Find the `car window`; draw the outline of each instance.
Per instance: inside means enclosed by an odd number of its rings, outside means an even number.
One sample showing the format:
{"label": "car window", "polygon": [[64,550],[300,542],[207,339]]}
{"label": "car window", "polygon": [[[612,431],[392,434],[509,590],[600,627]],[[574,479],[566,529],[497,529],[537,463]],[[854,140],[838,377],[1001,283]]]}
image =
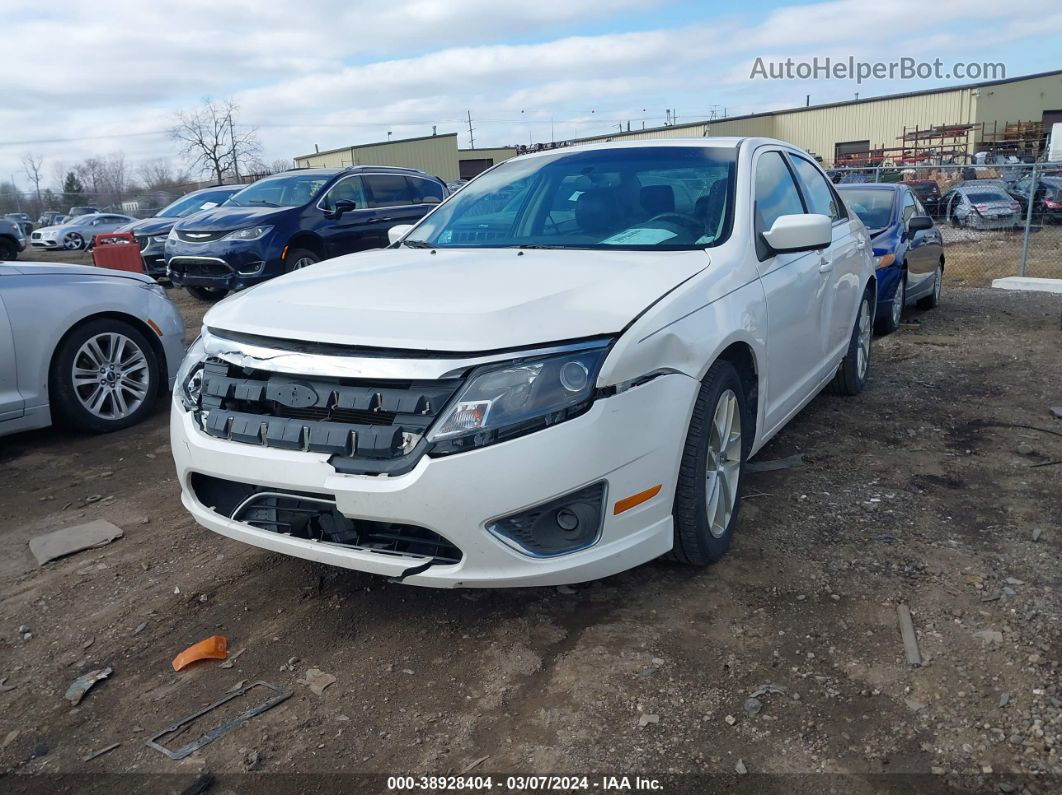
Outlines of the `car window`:
{"label": "car window", "polygon": [[340,180],[331,187],[322,198],[320,202],[321,208],[327,211],[335,210],[336,202],[342,200],[353,201],[357,209],[363,209],[369,206],[361,176],[351,176]]}
{"label": "car window", "polygon": [[288,174],[261,179],[233,195],[228,201],[228,205],[248,207],[254,206],[277,207],[285,207],[300,206],[310,202],[331,178],[332,174],[307,173],[303,174]]}
{"label": "car window", "polygon": [[873,188],[842,188],[841,192],[851,208],[868,229],[873,230],[886,228],[892,223],[895,192],[891,190],[885,190]]}
{"label": "car window", "polygon": [[404,176],[399,174],[376,174],[374,175],[365,175],[364,179],[369,197],[369,206],[379,208],[410,205],[414,203],[412,190]]}
{"label": "car window", "polygon": [[793,178],[780,152],[770,151],[760,156],[757,162],[755,177],[755,215],[757,231],[761,233],[770,230],[776,219],[784,215],[804,214],[805,210]]}
{"label": "car window", "polygon": [[440,247],[523,247],[644,250],[688,250],[713,246],[728,235],[732,221],[733,151],[726,148],[649,146],[549,153],[522,160],[508,161],[470,181],[408,235],[405,242],[423,242]]}
{"label": "car window", "polygon": [[825,178],[811,162],[801,157],[791,155],[790,159],[798,176],[805,198],[808,203],[810,212],[825,215],[836,221],[844,217],[839,204],[834,195],[833,190]]}
{"label": "car window", "polygon": [[905,227],[916,212],[916,207],[914,198],[909,192],[905,192],[903,202],[901,209],[902,222]]}
{"label": "car window", "polygon": [[438,204],[445,198],[443,186],[439,183],[435,181],[416,177],[407,177],[410,187],[414,203],[419,204]]}

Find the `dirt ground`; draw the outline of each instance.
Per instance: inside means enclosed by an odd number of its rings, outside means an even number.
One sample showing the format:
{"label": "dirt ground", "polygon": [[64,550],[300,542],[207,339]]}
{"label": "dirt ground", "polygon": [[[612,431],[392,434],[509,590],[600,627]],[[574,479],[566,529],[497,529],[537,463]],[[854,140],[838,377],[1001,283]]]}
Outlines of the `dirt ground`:
{"label": "dirt ground", "polygon": [[[706,571],[659,562],[576,588],[436,592],[284,557],[224,539],[196,526],[181,507],[168,447],[167,406],[139,427],[95,439],[52,429],[0,439],[0,530],[6,543],[0,571],[0,771],[27,774],[70,773],[213,774],[215,791],[251,791],[282,779],[270,773],[482,774],[533,773],[672,776],[703,772],[748,785],[759,774],[838,773],[834,788],[865,791],[902,790],[903,774],[924,775],[916,789],[947,785],[988,791],[1050,791],[1062,776],[1061,465],[1033,466],[1062,460],[1062,424],[1048,410],[1062,403],[1062,339],[1059,297],[951,288],[934,312],[910,312],[901,331],[876,341],[871,386],[858,399],[820,396],[756,457],[760,462],[803,453],[803,467],[747,475],[745,504],[731,554]],[[293,690],[291,698],[178,763],[144,745],[150,735],[221,698],[239,682],[260,680]],[[26,543],[34,535],[100,517],[121,526],[126,535],[109,545],[37,568]],[[239,656],[229,669],[212,660],[174,674],[169,661],[188,644],[221,633]],[[896,615],[898,605],[909,605],[924,664],[907,664]],[[114,670],[73,709],[62,695],[78,675],[108,666]],[[792,775],[759,780],[758,790],[823,791],[827,778]],[[210,715],[169,745],[187,741],[239,710]],[[318,696],[304,683],[312,667],[336,677]],[[204,307],[179,296],[193,331]],[[115,742],[120,746],[88,762],[82,758]],[[52,780],[19,777],[9,789]]]}

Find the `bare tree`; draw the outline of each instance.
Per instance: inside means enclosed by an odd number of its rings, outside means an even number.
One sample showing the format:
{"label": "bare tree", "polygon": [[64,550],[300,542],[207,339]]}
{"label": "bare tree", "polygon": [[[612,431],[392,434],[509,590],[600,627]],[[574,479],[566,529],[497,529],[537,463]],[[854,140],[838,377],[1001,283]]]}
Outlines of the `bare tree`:
{"label": "bare tree", "polygon": [[292,164],[290,160],[278,159],[274,159],[269,167],[269,172],[274,174],[286,171],[292,168]]}
{"label": "bare tree", "polygon": [[102,163],[103,183],[110,204],[120,206],[125,198],[127,187],[127,170],[124,152],[119,151],[111,153]]}
{"label": "bare tree", "polygon": [[34,185],[35,192],[38,205],[42,205],[41,183],[42,179],[43,156],[28,152],[22,155],[21,161],[23,170],[27,177]]}
{"label": "bare tree", "polygon": [[149,192],[172,189],[184,185],[190,181],[190,175],[185,169],[175,170],[172,160],[165,158],[157,158],[141,162],[136,170],[137,176],[145,190]]}
{"label": "bare tree", "polygon": [[261,148],[256,129],[237,124],[238,106],[231,100],[217,102],[205,97],[201,106],[194,110],[178,112],[171,136],[181,145],[181,153],[191,169],[210,174],[217,184],[222,184],[226,174],[230,173],[239,178],[241,169],[246,172],[256,161]]}

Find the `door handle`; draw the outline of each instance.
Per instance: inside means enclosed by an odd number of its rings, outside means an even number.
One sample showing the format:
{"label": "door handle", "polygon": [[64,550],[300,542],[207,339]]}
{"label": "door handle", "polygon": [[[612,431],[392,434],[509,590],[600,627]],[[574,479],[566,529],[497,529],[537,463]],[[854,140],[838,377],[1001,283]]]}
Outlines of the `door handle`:
{"label": "door handle", "polygon": [[833,263],[832,259],[826,259],[824,258],[820,260],[818,271],[823,274],[831,272],[833,269]]}
{"label": "door handle", "polygon": [[374,217],[367,220],[367,223],[374,223],[389,222],[393,220],[391,217]]}

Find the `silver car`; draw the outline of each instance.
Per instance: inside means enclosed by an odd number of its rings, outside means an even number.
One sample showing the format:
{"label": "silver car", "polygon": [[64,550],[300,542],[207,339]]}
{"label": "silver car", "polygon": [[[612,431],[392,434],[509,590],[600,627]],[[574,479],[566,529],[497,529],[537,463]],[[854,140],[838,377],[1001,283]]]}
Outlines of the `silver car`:
{"label": "silver car", "polygon": [[982,181],[968,181],[950,190],[941,200],[941,205],[945,208],[944,217],[951,222],[953,226],[982,230],[1011,228],[1020,223],[1021,217],[1019,204],[1006,191],[1002,182],[987,180]]}
{"label": "silver car", "polygon": [[184,353],[184,325],[182,317],[161,286],[142,274],[77,265],[0,262],[0,435],[52,425],[53,420],[87,432],[105,432],[125,428],[147,417],[160,394],[169,392]]}
{"label": "silver car", "polygon": [[30,245],[34,248],[76,250],[90,247],[95,236],[101,234],[108,234],[136,220],[130,216],[106,213],[93,213],[70,217],[64,224],[41,228],[32,232],[30,238]]}

